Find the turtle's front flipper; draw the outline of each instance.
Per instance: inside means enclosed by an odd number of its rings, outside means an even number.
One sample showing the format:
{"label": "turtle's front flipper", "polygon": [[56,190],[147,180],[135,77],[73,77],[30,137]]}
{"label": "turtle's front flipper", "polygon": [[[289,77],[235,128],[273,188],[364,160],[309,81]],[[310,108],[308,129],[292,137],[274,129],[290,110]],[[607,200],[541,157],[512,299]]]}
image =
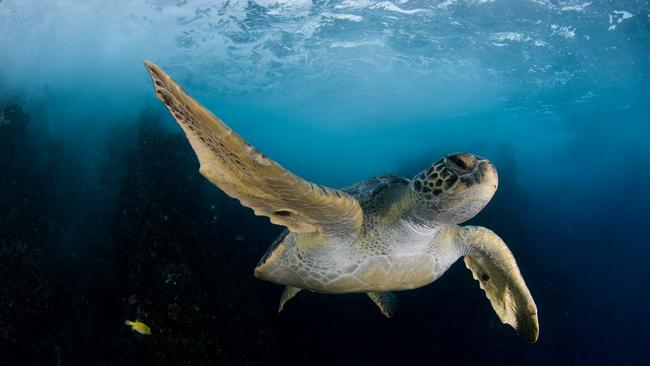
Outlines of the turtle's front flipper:
{"label": "turtle's front flipper", "polygon": [[291,286],[285,286],[285,288],[281,296],[280,302],[279,304],[278,313],[282,312],[283,309],[285,304],[299,293],[302,289],[297,287]]}
{"label": "turtle's front flipper", "polygon": [[391,292],[368,292],[367,294],[370,299],[379,307],[383,315],[389,318],[393,316],[397,306],[397,299],[396,295]]}
{"label": "turtle's front flipper", "polygon": [[363,221],[363,213],[358,201],[344,192],[312,183],[297,176],[263,155],[233,131],[224,123],[187,94],[163,71],[153,63],[145,62],[154,83],[156,94],[169,110],[185,133],[200,162],[200,173],[230,196],[237,199],[244,205],[254,210],[257,215],[268,216],[273,223],[285,226],[292,232],[315,234],[316,239],[321,238],[320,242],[327,242],[326,238],[331,238],[351,240],[357,236]]}
{"label": "turtle's front flipper", "polygon": [[464,260],[467,268],[471,270],[474,278],[479,281],[480,286],[485,292],[493,308],[503,323],[509,324],[523,337],[530,342],[536,342],[538,338],[539,328],[536,305],[522,277],[514,257],[501,238],[491,231],[482,227],[467,226],[459,229],[458,243],[465,256]]}

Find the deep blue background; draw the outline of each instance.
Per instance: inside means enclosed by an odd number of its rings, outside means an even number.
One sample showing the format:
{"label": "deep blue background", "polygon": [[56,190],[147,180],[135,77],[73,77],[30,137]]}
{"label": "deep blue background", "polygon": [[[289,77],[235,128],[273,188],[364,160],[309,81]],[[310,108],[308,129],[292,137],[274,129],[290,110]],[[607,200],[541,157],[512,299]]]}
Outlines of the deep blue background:
{"label": "deep blue background", "polygon": [[[174,364],[360,363],[611,364],[645,364],[650,356],[649,240],[650,114],[650,7],[647,1],[435,1],[246,1],[218,2],[150,0],[141,2],[11,1],[0,1],[0,347],[10,361],[38,364],[118,364],[151,362]],[[399,293],[400,307],[396,317],[385,320],[364,295],[327,296],[302,292],[280,315],[275,314],[281,287],[252,278],[252,268],[281,229],[241,207],[199,176],[193,153],[170,116],[156,100],[142,62],[150,58],[260,150],[304,178],[338,188],[378,174],[393,173],[411,177],[444,154],[463,150],[491,158],[500,173],[500,189],[486,209],[471,221],[497,231],[512,250],[539,308],[540,340],[529,346],[498,319],[462,262],[427,288]],[[137,316],[148,322],[155,332],[147,338],[132,333],[121,323]]]}

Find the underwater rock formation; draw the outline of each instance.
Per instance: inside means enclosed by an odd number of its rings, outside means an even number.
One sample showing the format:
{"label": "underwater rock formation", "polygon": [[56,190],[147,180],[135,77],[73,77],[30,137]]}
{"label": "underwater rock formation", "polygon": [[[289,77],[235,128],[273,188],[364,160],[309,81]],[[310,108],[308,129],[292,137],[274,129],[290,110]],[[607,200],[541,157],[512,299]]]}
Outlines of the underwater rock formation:
{"label": "underwater rock formation", "polygon": [[[197,364],[257,364],[260,358],[273,359],[274,342],[269,316],[274,314],[274,306],[264,313],[255,292],[257,283],[251,272],[257,257],[251,256],[246,247],[236,243],[234,231],[242,224],[228,220],[249,214],[216,189],[205,195],[200,192],[208,185],[198,173],[192,153],[188,151],[181,135],[163,131],[156,115],[144,114],[137,122],[140,128],[136,141],[120,165],[126,166],[116,206],[94,207],[97,213],[78,223],[85,227],[66,227],[68,218],[77,218],[81,203],[68,195],[60,196],[60,175],[72,170],[66,162],[69,151],[52,141],[40,147],[29,141],[29,117],[17,103],[4,106],[0,128],[0,206],[0,277],[3,281],[0,291],[0,353],[5,361],[15,364],[186,364],[188,359]],[[131,331],[123,322],[128,318],[139,318],[151,326],[152,335],[145,337]],[[69,238],[94,231],[105,232],[103,228],[109,228],[110,237]],[[82,192],[80,198],[101,203],[85,193],[85,187],[68,187]],[[235,211],[215,220],[217,207]],[[115,141],[129,141],[117,135]]]}
{"label": "underwater rock formation", "polygon": [[270,358],[274,343],[268,317],[272,312],[260,313],[255,292],[255,281],[251,273],[251,258],[240,245],[234,246],[234,239],[221,235],[224,227],[237,225],[231,222],[232,215],[220,215],[218,224],[213,221],[215,206],[243,211],[217,190],[212,190],[214,200],[206,202],[202,189],[212,187],[199,175],[194,157],[181,134],[162,131],[156,116],[143,114],[140,119],[139,133],[135,145],[130,153],[120,195],[118,217],[115,222],[116,244],[122,259],[118,271],[122,277],[122,311],[125,317],[140,318],[152,327],[152,336],[142,339],[124,330],[124,347],[122,351],[127,359],[140,359],[146,363],[153,354],[155,363],[183,364],[187,358],[198,364],[255,364],[261,356]]}
{"label": "underwater rock formation", "polygon": [[0,108],[0,213],[0,277],[2,281],[0,288],[0,352],[5,360],[42,360],[55,358],[50,345],[53,333],[51,317],[55,314],[60,303],[58,299],[64,295],[66,291],[60,288],[61,272],[54,268],[51,258],[56,255],[56,250],[49,242],[51,212],[48,212],[45,183],[48,179],[48,172],[39,170],[39,155],[30,148],[26,135],[30,117],[18,103],[8,103]]}

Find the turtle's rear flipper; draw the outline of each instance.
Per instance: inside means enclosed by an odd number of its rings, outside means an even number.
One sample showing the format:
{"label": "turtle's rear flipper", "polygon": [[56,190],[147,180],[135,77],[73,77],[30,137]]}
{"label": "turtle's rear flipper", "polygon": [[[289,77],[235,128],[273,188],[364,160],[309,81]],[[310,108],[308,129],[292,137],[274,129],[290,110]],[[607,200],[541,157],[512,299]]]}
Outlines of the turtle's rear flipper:
{"label": "turtle's rear flipper", "polygon": [[285,304],[299,293],[302,289],[297,287],[291,286],[285,286],[285,288],[281,296],[280,302],[279,304],[278,313],[282,312],[283,309]]}
{"label": "turtle's rear flipper", "polygon": [[493,308],[502,322],[510,325],[523,337],[530,342],[536,342],[538,338],[539,328],[536,305],[522,277],[514,257],[501,238],[487,228],[467,226],[460,229],[459,242],[465,254],[464,260],[467,268],[471,270],[474,278],[479,281],[480,286],[485,292]]}
{"label": "turtle's rear flipper", "polygon": [[393,316],[397,306],[397,299],[396,295],[391,292],[368,292],[367,294],[370,299],[379,307],[383,315],[389,318]]}

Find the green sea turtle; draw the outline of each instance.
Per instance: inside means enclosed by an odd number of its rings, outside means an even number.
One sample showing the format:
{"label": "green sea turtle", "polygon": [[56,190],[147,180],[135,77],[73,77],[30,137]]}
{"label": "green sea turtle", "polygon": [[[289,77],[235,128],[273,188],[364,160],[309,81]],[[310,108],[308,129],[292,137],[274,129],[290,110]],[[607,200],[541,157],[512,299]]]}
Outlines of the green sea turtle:
{"label": "green sea turtle", "polygon": [[200,173],[227,194],[253,210],[258,215],[267,216],[272,223],[288,228],[273,243],[254,270],[256,277],[286,286],[281,298],[279,310],[302,289],[322,293],[366,293],[379,307],[383,314],[390,317],[394,312],[395,297],[390,291],[420,288],[436,280],[461,256],[503,323],[509,324],[528,341],[536,342],[539,330],[536,305],[521,275],[513,255],[502,240],[493,232],[483,227],[459,225],[477,214],[490,200],[497,189],[498,179],[496,170],[489,160],[470,154],[449,154],[411,179],[390,175],[374,177],[340,190],[325,187],[308,181],[292,173],[262,154],[186,93],[164,72],[153,63],[145,62],[152,78],[157,96],[164,103],[185,133],[200,162]]}

